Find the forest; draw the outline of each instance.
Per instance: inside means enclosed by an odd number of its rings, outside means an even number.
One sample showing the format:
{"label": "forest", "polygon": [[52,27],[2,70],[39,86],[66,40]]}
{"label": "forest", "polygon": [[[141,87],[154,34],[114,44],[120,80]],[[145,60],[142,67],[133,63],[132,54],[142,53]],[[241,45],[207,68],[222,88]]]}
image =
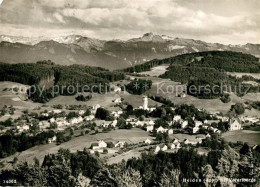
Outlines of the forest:
{"label": "forest", "polygon": [[[189,91],[188,94],[204,99],[208,99],[220,97],[223,97],[224,93],[223,91],[231,91],[237,93],[237,95],[241,96],[249,92],[260,92],[259,87],[250,85],[243,82],[246,81],[252,81],[259,82],[259,80],[254,78],[250,76],[243,76],[239,78],[229,75],[225,72],[260,73],[260,66],[259,59],[251,55],[237,52],[225,51],[209,51],[205,52],[201,52],[179,55],[179,56],[158,60],[157,59],[147,62],[143,64],[128,68],[122,71],[132,73],[136,72],[149,71],[152,67],[161,65],[162,64],[170,64],[167,70],[164,74],[159,77],[167,79],[169,78],[174,81],[180,82],[183,84],[187,84],[187,89],[189,90],[191,85],[196,85],[196,87],[203,87],[208,86],[210,93],[205,92],[205,89],[198,93],[193,94]],[[218,90],[221,92],[215,93],[212,92],[212,87],[217,84],[219,86],[224,85],[228,87],[227,90]]]}
{"label": "forest", "polygon": [[184,66],[204,67],[217,69],[221,71],[237,72],[254,73],[260,73],[260,68],[259,59],[249,54],[244,54],[239,52],[223,51],[205,51],[207,52],[202,52],[185,54],[163,59],[155,59],[140,65],[138,65],[122,70],[125,72],[133,73],[136,72],[149,71],[153,67],[158,66],[162,64],[179,65]]}
{"label": "forest", "polygon": [[[27,85],[35,85],[28,92],[30,98],[34,101],[43,103],[56,96],[60,94],[63,95],[73,95],[77,93],[77,91],[94,92],[103,92],[109,88],[109,82],[114,81],[120,80],[124,79],[124,74],[120,72],[112,72],[102,68],[98,67],[92,67],[81,65],[75,65],[65,66],[57,65],[50,61],[40,61],[34,64],[27,63],[19,64],[14,64],[0,63],[0,81],[11,81],[21,83]],[[43,89],[44,93],[40,95],[40,90]],[[55,93],[53,91],[52,91],[54,87]],[[100,87],[95,87],[98,85]]]}
{"label": "forest", "polygon": [[48,142],[48,138],[52,138],[55,134],[55,132],[51,130],[50,131],[44,132],[42,132],[36,135],[32,136],[27,135],[24,133],[17,135],[16,135],[13,133],[6,133],[0,136],[0,158],[3,158],[11,155],[17,152],[17,151],[20,152],[28,149],[37,145],[44,144],[45,144]]}

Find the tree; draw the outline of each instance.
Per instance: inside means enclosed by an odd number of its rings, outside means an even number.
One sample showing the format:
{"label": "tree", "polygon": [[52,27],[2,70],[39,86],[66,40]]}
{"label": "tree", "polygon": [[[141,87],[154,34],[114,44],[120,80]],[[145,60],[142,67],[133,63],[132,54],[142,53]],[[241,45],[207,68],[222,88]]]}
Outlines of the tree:
{"label": "tree", "polygon": [[250,148],[248,144],[246,143],[245,142],[243,146],[240,150],[240,153],[244,155],[248,154],[250,150]]}
{"label": "tree", "polygon": [[142,179],[139,171],[135,170],[130,167],[128,168],[125,169],[125,170],[118,173],[117,174],[115,178],[116,182],[117,182],[118,186],[122,186],[128,187],[132,186],[133,187],[142,187]]}
{"label": "tree", "polygon": [[245,112],[245,108],[243,104],[241,103],[236,103],[236,104],[231,106],[231,111],[233,111],[237,114],[240,115],[244,113]]}
{"label": "tree", "polygon": [[13,164],[16,164],[18,160],[17,156],[16,158],[15,156],[13,159]]}
{"label": "tree", "polygon": [[91,181],[91,185],[96,186],[101,186],[116,187],[118,186],[117,183],[114,178],[111,174],[111,173],[107,168],[103,168],[105,169],[100,170]]}
{"label": "tree", "polygon": [[98,108],[96,112],[95,117],[96,118],[103,120],[106,120],[109,116],[109,111],[103,108]]}
{"label": "tree", "polygon": [[159,186],[162,187],[180,187],[181,185],[179,180],[180,172],[179,170],[170,170],[172,171],[164,172],[159,183]]}

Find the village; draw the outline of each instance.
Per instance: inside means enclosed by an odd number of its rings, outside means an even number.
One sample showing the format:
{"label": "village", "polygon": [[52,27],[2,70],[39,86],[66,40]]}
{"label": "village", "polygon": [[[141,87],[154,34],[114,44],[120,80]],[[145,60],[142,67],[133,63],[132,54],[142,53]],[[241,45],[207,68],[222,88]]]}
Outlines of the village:
{"label": "village", "polygon": [[[228,131],[238,131],[243,129],[243,124],[259,124],[259,119],[252,117],[244,117],[230,118],[226,116],[215,114],[210,114],[201,109],[191,108],[197,111],[198,115],[193,114],[192,118],[184,116],[183,112],[175,112],[180,110],[180,106],[149,106],[149,100],[151,99],[144,95],[142,106],[134,108],[124,104],[120,96],[113,100],[114,106],[121,106],[116,108],[118,110],[109,111],[105,109],[99,104],[89,107],[84,106],[80,107],[73,106],[67,107],[55,106],[50,110],[45,110],[38,113],[33,113],[29,114],[25,112],[21,118],[14,121],[15,127],[2,129],[1,133],[11,130],[17,134],[25,133],[29,135],[35,133],[54,131],[51,136],[45,141],[49,144],[60,144],[78,136],[73,136],[74,132],[80,131],[79,136],[94,136],[100,133],[106,133],[110,131],[118,131],[123,128],[130,132],[132,128],[147,132],[147,136],[139,139],[135,143],[125,140],[120,140],[113,138],[100,138],[92,142],[90,146],[86,147],[92,154],[99,155],[109,162],[109,158],[117,157],[121,154],[133,150],[137,150],[140,152],[147,151],[156,154],[160,151],[169,152],[176,152],[182,147],[194,147],[199,148],[206,139],[210,139],[213,136],[221,136],[222,133]],[[60,140],[67,136],[71,138],[67,140]],[[206,154],[204,149],[200,154]],[[162,121],[161,117],[167,119]],[[108,116],[103,117],[103,113]],[[200,119],[199,115],[204,116]],[[65,110],[67,109],[75,109],[73,110]],[[161,112],[165,114],[157,114]]]}

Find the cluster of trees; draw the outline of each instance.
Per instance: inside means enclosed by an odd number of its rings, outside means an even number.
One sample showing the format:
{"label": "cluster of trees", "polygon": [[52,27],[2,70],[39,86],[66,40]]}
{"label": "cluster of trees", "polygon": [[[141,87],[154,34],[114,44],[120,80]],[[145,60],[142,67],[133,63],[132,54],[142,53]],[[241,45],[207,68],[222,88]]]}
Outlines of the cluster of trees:
{"label": "cluster of trees", "polygon": [[195,119],[199,120],[200,121],[208,120],[212,120],[212,118],[207,112],[202,110],[203,111],[198,110],[194,105],[191,105],[183,104],[179,106],[175,109],[175,113],[179,115],[181,115],[182,119],[185,119],[195,117]]}
{"label": "cluster of trees", "polygon": [[29,136],[24,133],[17,135],[11,132],[7,132],[7,133],[0,136],[0,158],[3,158],[11,155],[17,152],[17,151],[20,152],[30,148],[34,146],[42,144],[46,144],[48,142],[48,138],[52,138],[55,134],[55,132],[53,131],[48,131],[46,132],[42,132],[38,134],[33,136]]}
{"label": "cluster of trees", "polygon": [[95,118],[103,120],[109,121],[113,120],[113,115],[112,117],[109,111],[103,108],[98,108],[95,115]]}
{"label": "cluster of trees", "polygon": [[78,95],[75,99],[78,101],[87,101],[91,99],[92,97],[92,95],[88,95],[86,96],[82,95]]}
{"label": "cluster of trees", "polygon": [[117,121],[117,125],[119,129],[131,129],[132,127],[133,126],[129,123],[126,123],[125,119],[123,118],[119,118]]}
{"label": "cluster of trees", "polygon": [[82,182],[87,182],[91,180],[88,178],[93,178],[96,173],[102,166],[100,161],[92,156],[87,150],[79,151],[71,154],[69,150],[60,149],[58,153],[50,155],[46,155],[42,164],[40,166],[38,159],[35,159],[35,163],[33,164],[24,163],[17,166],[16,170],[6,170],[2,172],[0,178],[3,179],[0,183],[11,178],[16,180],[16,185],[31,186],[78,186]]}
{"label": "cluster of trees", "polygon": [[162,103],[170,107],[174,107],[175,106],[174,103],[171,102],[171,100],[165,98],[160,96],[150,96],[149,98],[157,102]]}
{"label": "cluster of trees", "polygon": [[127,91],[132,94],[139,95],[143,94],[146,91],[150,89],[152,85],[152,82],[153,81],[149,80],[136,79],[132,81],[127,85],[126,86]]}
{"label": "cluster of trees", "polygon": [[201,146],[209,148],[212,150],[224,150],[226,146],[226,144],[224,140],[222,139],[220,139],[216,136],[218,135],[212,134],[210,138],[207,138],[203,140]]}
{"label": "cluster of trees", "polygon": [[230,96],[230,95],[226,93],[227,94],[223,94],[220,98],[220,99],[223,103],[227,103],[231,101]]}

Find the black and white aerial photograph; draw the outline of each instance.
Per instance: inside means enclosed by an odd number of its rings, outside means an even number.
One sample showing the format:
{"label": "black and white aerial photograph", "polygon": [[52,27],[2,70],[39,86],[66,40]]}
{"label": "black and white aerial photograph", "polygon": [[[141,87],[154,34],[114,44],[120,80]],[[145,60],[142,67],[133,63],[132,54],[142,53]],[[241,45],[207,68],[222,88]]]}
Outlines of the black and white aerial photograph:
{"label": "black and white aerial photograph", "polygon": [[260,0],[0,0],[0,186],[39,187],[260,187]]}

